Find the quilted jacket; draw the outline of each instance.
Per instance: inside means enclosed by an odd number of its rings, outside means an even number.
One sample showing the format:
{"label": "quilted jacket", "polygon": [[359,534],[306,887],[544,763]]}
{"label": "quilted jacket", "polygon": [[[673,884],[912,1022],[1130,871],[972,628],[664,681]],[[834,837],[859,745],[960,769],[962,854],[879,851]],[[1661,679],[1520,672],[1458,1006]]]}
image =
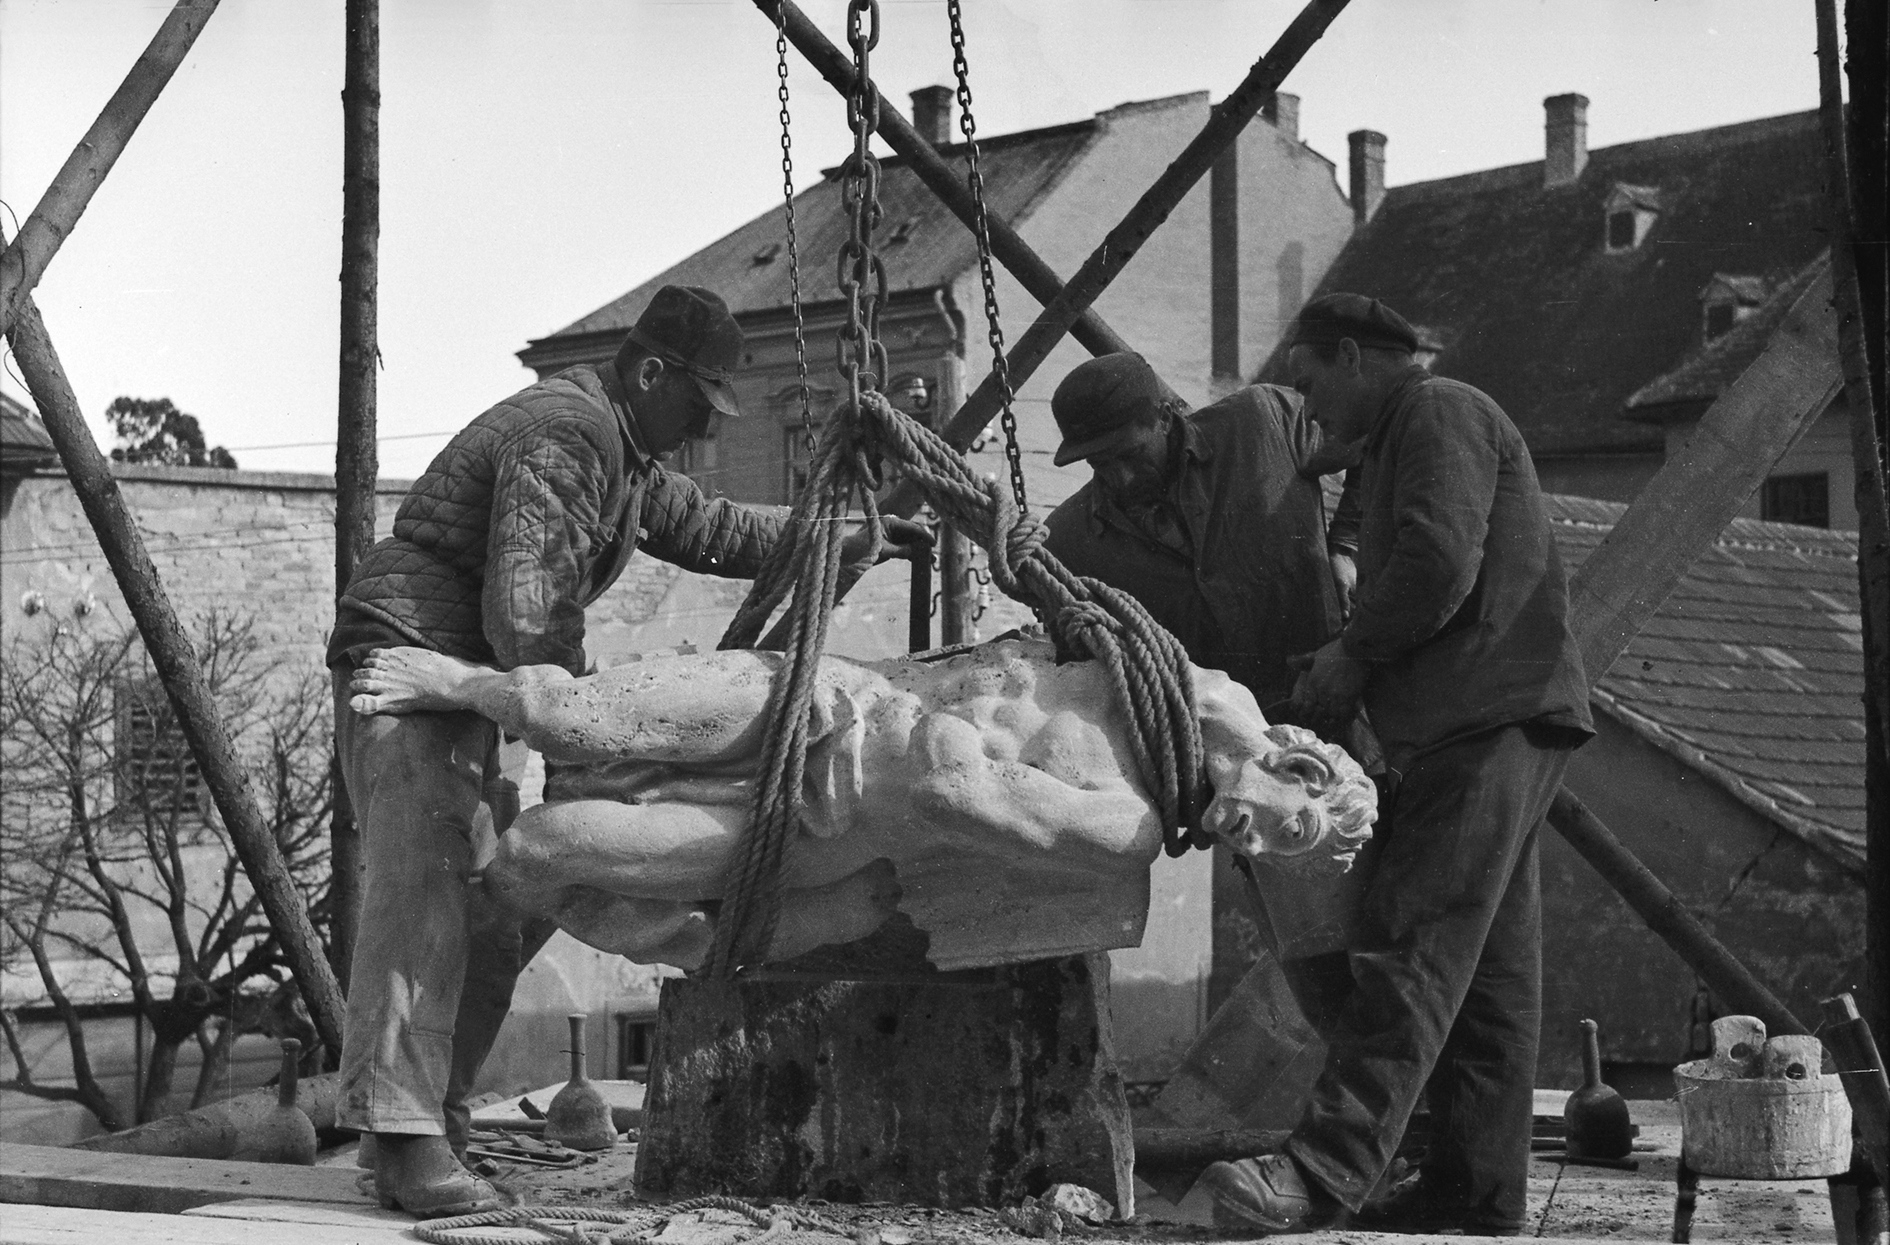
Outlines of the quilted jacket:
{"label": "quilted jacket", "polygon": [[486,411],[453,438],[414,485],[398,511],[392,536],[374,546],[358,565],[341,600],[329,662],[341,661],[362,633],[389,629],[411,643],[502,668],[544,663],[583,672],[585,609],[614,582],[639,546],[685,569],[730,577],[753,577],[785,520],[704,495],[688,477],[668,472],[643,447],[621,383],[610,365],[574,367],[523,390]]}

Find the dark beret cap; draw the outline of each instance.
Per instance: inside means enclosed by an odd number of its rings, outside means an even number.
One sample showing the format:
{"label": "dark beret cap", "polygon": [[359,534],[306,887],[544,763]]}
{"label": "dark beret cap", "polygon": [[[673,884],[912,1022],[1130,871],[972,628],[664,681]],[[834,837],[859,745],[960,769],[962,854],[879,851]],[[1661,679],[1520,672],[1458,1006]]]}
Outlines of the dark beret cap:
{"label": "dark beret cap", "polygon": [[1125,430],[1156,411],[1169,396],[1167,388],[1141,354],[1120,351],[1086,360],[1068,373],[1052,395],[1052,412],[1063,438],[1053,460],[1058,467],[1080,460],[1111,446]]}
{"label": "dark beret cap", "polygon": [[1380,300],[1353,293],[1331,293],[1313,299],[1302,308],[1295,321],[1292,344],[1331,345],[1348,336],[1362,346],[1388,347],[1413,352],[1419,348],[1418,333],[1407,320]]}

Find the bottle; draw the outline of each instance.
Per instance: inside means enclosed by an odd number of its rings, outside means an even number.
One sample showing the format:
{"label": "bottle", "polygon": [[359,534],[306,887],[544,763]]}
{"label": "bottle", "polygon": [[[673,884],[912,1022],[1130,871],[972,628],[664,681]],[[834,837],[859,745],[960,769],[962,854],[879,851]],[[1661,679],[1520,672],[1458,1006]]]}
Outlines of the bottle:
{"label": "bottle", "polygon": [[314,1166],[318,1145],[313,1121],[296,1103],[299,1085],[299,1062],[301,1045],[296,1039],[282,1039],[277,1105],[263,1118],[242,1130],[241,1142],[230,1158],[248,1161]]}
{"label": "bottle", "polygon": [[571,1039],[571,1078],[553,1098],[545,1115],[545,1137],[574,1150],[591,1151],[607,1149],[615,1145],[617,1137],[609,1106],[585,1073],[584,1013],[568,1016]]}
{"label": "bottle", "polygon": [[1590,1018],[1580,1021],[1583,1045],[1584,1080],[1582,1086],[1571,1095],[1564,1109],[1567,1153],[1572,1158],[1622,1159],[1632,1152],[1633,1131],[1626,1102],[1616,1090],[1602,1083],[1597,1023]]}

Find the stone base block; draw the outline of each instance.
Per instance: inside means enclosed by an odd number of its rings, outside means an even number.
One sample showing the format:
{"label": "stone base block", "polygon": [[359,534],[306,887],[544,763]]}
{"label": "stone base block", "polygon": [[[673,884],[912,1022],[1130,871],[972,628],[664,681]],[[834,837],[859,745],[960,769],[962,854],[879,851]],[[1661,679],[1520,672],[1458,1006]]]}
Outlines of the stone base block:
{"label": "stone base block", "polygon": [[639,1194],[685,1196],[716,1191],[753,1197],[808,1195],[839,1202],[882,1201],[943,1206],[1004,1205],[1063,1181],[1082,1184],[1113,1200],[1123,1215],[1133,1214],[1133,1132],[1109,1029],[1107,956],[1099,954],[895,982],[766,980],[665,982],[635,1175]]}

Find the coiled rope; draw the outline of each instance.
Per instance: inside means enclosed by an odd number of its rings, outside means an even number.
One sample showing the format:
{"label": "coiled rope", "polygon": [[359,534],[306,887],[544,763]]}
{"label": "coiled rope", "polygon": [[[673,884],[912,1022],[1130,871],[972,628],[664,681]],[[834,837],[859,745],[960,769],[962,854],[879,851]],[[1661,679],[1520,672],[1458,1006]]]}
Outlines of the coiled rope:
{"label": "coiled rope", "polygon": [[764,958],[779,917],[782,864],[799,816],[811,702],[841,572],[847,520],[856,492],[870,538],[860,566],[871,567],[879,556],[880,526],[875,494],[881,485],[880,464],[884,459],[913,482],[937,514],[987,550],[992,578],[1006,594],[1032,608],[1057,646],[1059,658],[1102,661],[1132,722],[1131,741],[1145,784],[1155,796],[1169,856],[1208,844],[1199,826],[1203,790],[1201,734],[1186,650],[1133,598],[1097,580],[1074,575],[1043,547],[1048,529],[994,483],[978,479],[960,454],[933,432],[892,407],[883,395],[867,389],[843,400],[825,426],[809,479],[783,533],[719,644],[722,649],[754,647],[771,613],[792,593],[785,618],[784,660],[770,687],[760,785],[721,907],[707,968],[712,977],[729,977],[739,965]]}
{"label": "coiled rope", "polygon": [[[533,1229],[548,1239],[580,1245],[623,1245],[639,1239],[674,1216],[694,1210],[719,1209],[742,1214],[766,1231],[743,1245],[791,1245],[850,1238],[847,1230],[806,1210],[793,1207],[762,1208],[741,1199],[720,1195],[706,1195],[656,1208],[625,1211],[573,1206],[521,1206],[421,1222],[412,1226],[416,1236],[430,1245],[520,1245],[521,1238],[513,1234],[481,1233],[475,1229],[490,1227]],[[588,1233],[584,1224],[619,1225],[607,1233]]]}

